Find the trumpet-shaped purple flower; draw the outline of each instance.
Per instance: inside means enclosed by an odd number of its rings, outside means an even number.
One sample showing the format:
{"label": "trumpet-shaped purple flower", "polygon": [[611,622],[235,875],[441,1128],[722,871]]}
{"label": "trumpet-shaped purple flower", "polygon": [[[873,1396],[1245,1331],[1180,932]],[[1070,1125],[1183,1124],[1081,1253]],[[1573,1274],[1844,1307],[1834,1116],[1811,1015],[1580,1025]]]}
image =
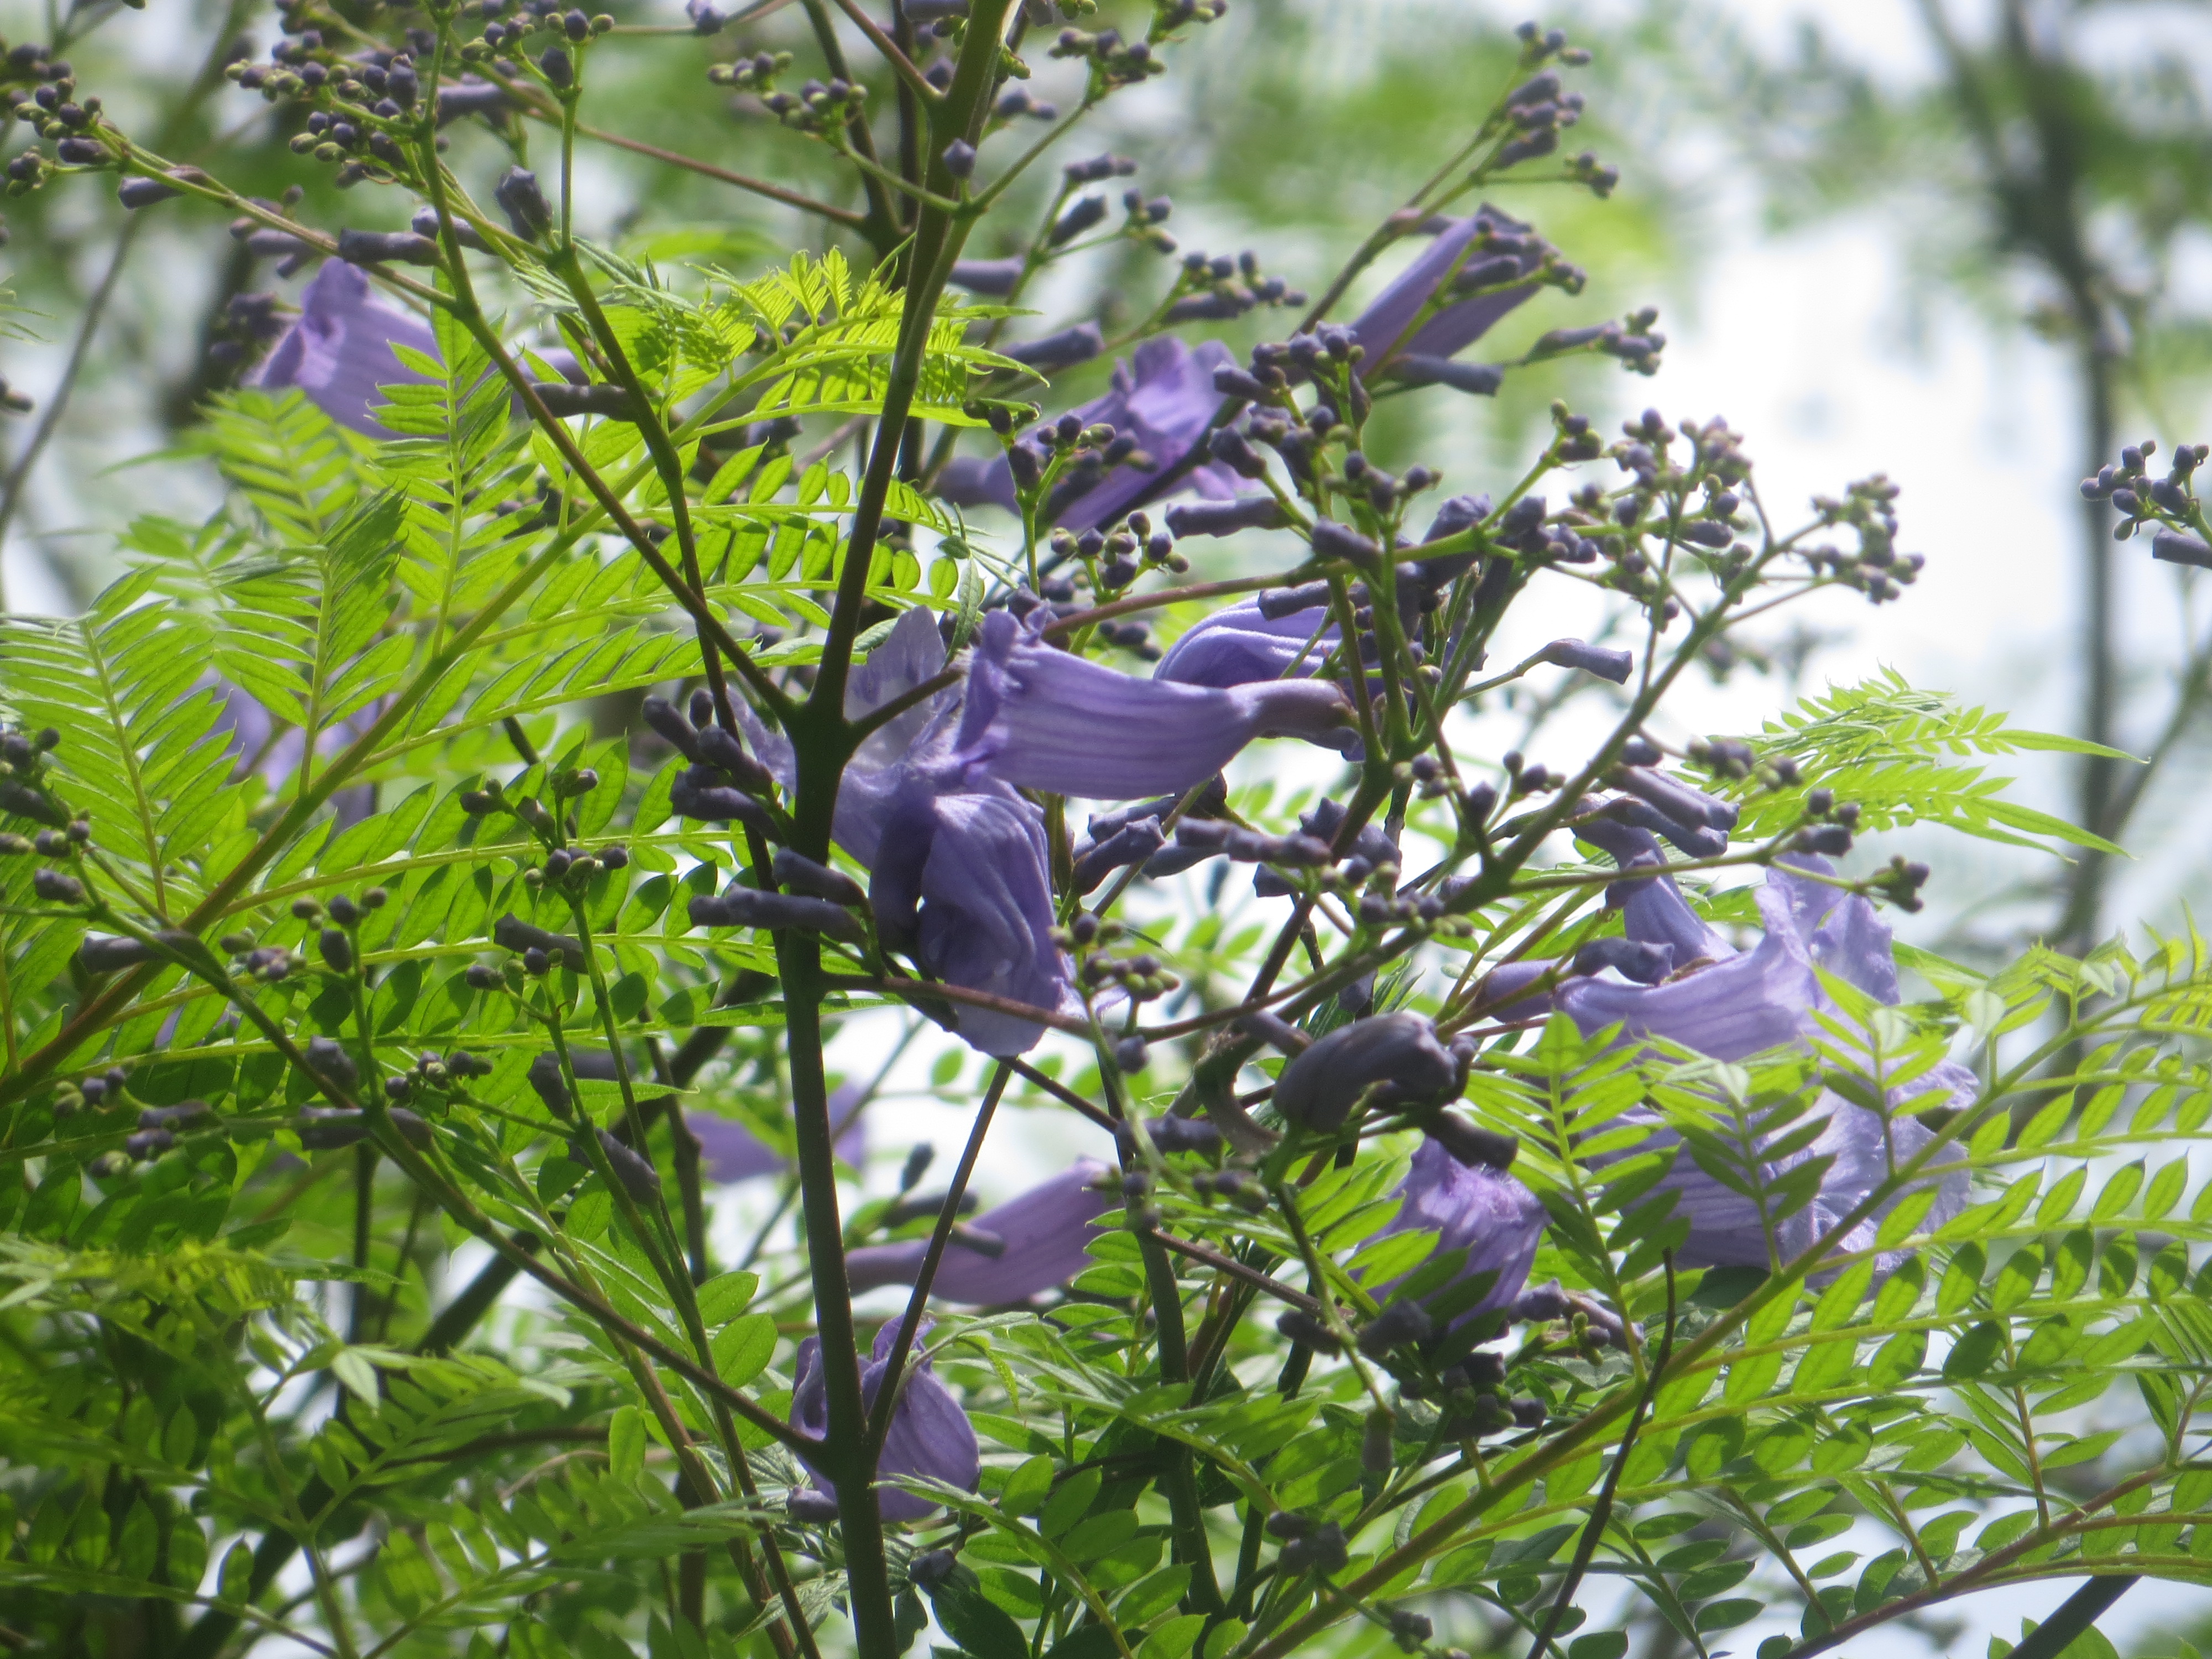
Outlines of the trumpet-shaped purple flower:
{"label": "trumpet-shaped purple flower", "polygon": [[[691,1112],[685,1115],[685,1125],[701,1143],[702,1167],[709,1179],[720,1183],[733,1183],[764,1176],[787,1173],[793,1164],[741,1122],[702,1112]],[[867,1139],[866,1118],[854,1114],[865,1092],[858,1085],[846,1085],[831,1092],[828,1103],[836,1154],[847,1163],[856,1167],[865,1159]]]}
{"label": "trumpet-shaped purple flower", "polygon": [[[1109,1170],[1104,1164],[1086,1158],[1064,1173],[974,1218],[949,1239],[932,1284],[932,1294],[951,1302],[975,1305],[1017,1304],[1067,1281],[1090,1265],[1087,1245],[1103,1231],[1097,1219],[1119,1206],[1119,1200],[1096,1185]],[[848,1275],[854,1291],[916,1282],[927,1252],[927,1238],[863,1248],[848,1254]],[[1000,1249],[994,1255],[976,1245],[994,1240]]]}
{"label": "trumpet-shaped purple flower", "polygon": [[1436,1139],[1425,1136],[1397,1194],[1401,1206],[1381,1236],[1430,1229],[1437,1233],[1437,1252],[1466,1249],[1466,1262],[1455,1284],[1484,1273],[1496,1275],[1480,1302],[1453,1318],[1453,1326],[1516,1303],[1523,1290],[1547,1218],[1543,1205],[1529,1189],[1512,1176],[1486,1164],[1463,1164]]}
{"label": "trumpet-shaped purple flower", "polygon": [[[1109,471],[1094,473],[1079,467],[1065,475],[1047,507],[1044,520],[1077,532],[1112,522],[1165,494],[1189,489],[1210,498],[1225,499],[1237,495],[1237,475],[1217,461],[1202,462],[1164,489],[1154,481],[1184,459],[1205,435],[1222,398],[1213,384],[1214,371],[1234,363],[1225,347],[1210,341],[1193,350],[1178,338],[1160,336],[1140,343],[1130,362],[1116,362],[1109,392],[1076,409],[1073,415],[1084,425],[1109,424],[1120,437],[1133,440],[1146,464],[1128,460]],[[960,506],[998,505],[1011,512],[1018,510],[1012,471],[1005,456],[990,460],[954,460],[939,474],[939,493]],[[1033,436],[1024,440],[1041,464],[1046,457]]]}
{"label": "trumpet-shaped purple flower", "polygon": [[1220,688],[1132,678],[1054,648],[1002,611],[988,616],[971,661],[958,740],[958,758],[977,772],[1012,785],[1079,796],[1122,799],[1182,790],[1212,775],[1255,737],[1294,735],[1340,748],[1353,739],[1349,707],[1334,685],[1310,681],[1273,681]]}
{"label": "trumpet-shaped purple flower", "polygon": [[[974,1430],[959,1402],[935,1376],[930,1361],[919,1346],[927,1326],[916,1334],[917,1347],[904,1368],[877,1470],[879,1483],[903,1475],[931,1478],[973,1492],[980,1475],[980,1449]],[[790,1419],[794,1426],[819,1439],[830,1431],[827,1388],[820,1361],[820,1339],[808,1336],[798,1350]],[[919,1521],[938,1510],[938,1504],[885,1483],[876,1488],[879,1511],[886,1521]],[[879,1328],[861,1374],[863,1399],[872,1410],[897,1331],[897,1321]],[[806,1466],[824,1488],[835,1486],[811,1461]]]}
{"label": "trumpet-shaped purple flower", "polygon": [[1434,241],[1352,323],[1352,332],[1366,354],[1363,372],[1370,373],[1460,264],[1452,290],[1496,289],[1502,283],[1516,284],[1449,304],[1424,322],[1401,347],[1401,354],[1436,360],[1454,357],[1537,290],[1532,280],[1553,250],[1528,226],[1486,205],[1466,219],[1445,220]]}
{"label": "trumpet-shaped purple flower", "polygon": [[368,276],[356,266],[333,258],[325,262],[301,293],[301,314],[281,337],[254,375],[252,384],[272,391],[295,386],[336,422],[374,438],[391,436],[370,412],[386,401],[377,390],[381,386],[428,384],[431,378],[402,363],[392,349],[399,344],[435,358],[435,338],[427,323],[374,298]]}
{"label": "trumpet-shaped purple flower", "polygon": [[1279,678],[1294,669],[1309,675],[1335,647],[1339,635],[1328,610],[1320,608],[1272,617],[1263,613],[1257,596],[1236,602],[1202,618],[1176,640],[1153,670],[1153,678],[1197,686],[1228,688]]}
{"label": "trumpet-shaped purple flower", "polygon": [[[1756,948],[1716,960],[1711,933],[1692,915],[1669,878],[1650,877],[1634,883],[1624,920],[1630,940],[1673,947],[1680,976],[1651,987],[1579,977],[1560,986],[1554,1001],[1587,1035],[1617,1024],[1627,1038],[1662,1038],[1715,1059],[1731,1061],[1804,1040],[1815,1030],[1817,1014],[1833,1007],[1814,970],[1826,971],[1884,1004],[1898,1001],[1899,988],[1890,933],[1866,900],[1813,878],[1831,872],[1825,860],[1805,856],[1773,866],[1757,897],[1766,933]],[[1890,1093],[1890,1114],[1878,1113],[1825,1091],[1813,1110],[1827,1121],[1814,1145],[1765,1165],[1769,1182],[1810,1158],[1831,1158],[1814,1200],[1774,1224],[1774,1246],[1785,1260],[1808,1247],[1866,1199],[1894,1164],[1909,1160],[1928,1145],[1932,1132],[1901,1108],[1933,1091],[1952,1107],[1971,1104],[1978,1085],[1970,1069],[1946,1060]],[[1686,1147],[1661,1185],[1678,1194],[1675,1213],[1690,1225],[1678,1260],[1686,1266],[1768,1265],[1768,1228],[1757,1202],[1698,1166]],[[1941,1176],[1933,1225],[1964,1206],[1967,1180],[1962,1169]],[[1869,1248],[1879,1212],[1856,1230],[1844,1249]],[[1650,833],[1622,828],[1623,836],[1642,838],[1636,860],[1657,857]],[[1683,974],[1685,940],[1709,964]],[[1673,1144],[1676,1134],[1653,1119],[1652,1146]]]}
{"label": "trumpet-shaped purple flower", "polygon": [[[1054,941],[1048,854],[1041,811],[1005,782],[972,769],[953,751],[960,694],[948,690],[913,707],[868,736],[844,772],[833,821],[834,837],[872,876],[870,898],[883,937],[916,953],[925,967],[951,985],[1055,1012],[1070,999],[1067,964]],[[930,612],[919,607],[906,613],[848,683],[847,718],[860,718],[934,677],[945,666],[945,651]],[[1002,1056],[1025,1051],[1042,1036],[1041,1025],[1006,1012],[963,1006],[957,1010],[961,1036],[983,1052]],[[787,784],[795,777],[789,743],[753,722],[753,749]]]}

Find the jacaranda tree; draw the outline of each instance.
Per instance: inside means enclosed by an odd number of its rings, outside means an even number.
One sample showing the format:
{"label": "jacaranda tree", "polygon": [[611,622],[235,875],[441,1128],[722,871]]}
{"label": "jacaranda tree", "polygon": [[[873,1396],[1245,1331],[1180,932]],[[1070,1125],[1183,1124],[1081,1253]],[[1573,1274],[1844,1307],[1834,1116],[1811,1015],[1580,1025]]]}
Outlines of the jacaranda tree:
{"label": "jacaranda tree", "polygon": [[[230,490],[208,522],[139,518],[121,539],[130,571],[74,617],[5,619],[0,1235],[0,1640],[88,1655],[898,1656],[921,1640],[980,1659],[1232,1659],[1473,1648],[1618,1659],[1639,1620],[1696,1652],[1820,1653],[1958,1597],[2052,1579],[2088,1583],[2016,1652],[2054,1654],[2135,1578],[2212,1577],[2212,1468],[2195,1437],[2212,1358],[2205,1301],[2212,966],[2193,930],[2026,957],[1988,977],[1892,942],[1931,872],[1880,848],[1907,823],[2049,849],[2106,844],[2008,799],[1980,758],[2070,744],[1885,675],[1698,737],[1668,701],[1780,608],[1906,601],[1918,568],[1879,476],[1798,507],[1770,499],[1727,423],[1643,412],[1612,434],[1561,400],[1517,465],[1369,453],[1379,407],[1492,394],[1577,356],[1657,372],[1656,315],[1576,316],[1585,273],[1540,230],[1545,203],[1613,189],[1615,167],[1573,145],[1583,51],[1534,24],[1489,103],[1404,165],[1403,204],[1332,271],[1181,249],[1136,158],[1087,153],[1083,122],[1207,50],[1222,0],[799,0],[806,31],[691,0],[686,27],[499,1],[287,0],[274,52],[227,67],[381,230],[246,194],[113,117],[52,45],[16,45],[0,71],[24,136],[9,188],[222,204],[244,254],[306,284],[231,307],[240,384],[207,397],[188,447]],[[662,154],[804,215],[810,246],[736,269],[640,225],[579,235],[593,90],[702,40],[776,181]],[[2140,446],[2083,485],[2166,561],[2212,565],[2191,446]],[[969,1190],[981,1152],[1054,1118],[1083,1160],[988,1210]],[[896,1118],[923,1080],[973,1124],[942,1188]],[[1028,301],[1088,259],[1126,273],[1103,315],[1040,317]]]}

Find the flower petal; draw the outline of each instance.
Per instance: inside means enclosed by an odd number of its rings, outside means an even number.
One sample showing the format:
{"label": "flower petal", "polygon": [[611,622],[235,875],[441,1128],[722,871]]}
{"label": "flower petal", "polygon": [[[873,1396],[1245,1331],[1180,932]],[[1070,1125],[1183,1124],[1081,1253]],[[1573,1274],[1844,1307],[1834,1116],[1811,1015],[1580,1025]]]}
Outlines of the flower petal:
{"label": "flower petal", "polygon": [[[969,1220],[969,1229],[1003,1240],[1005,1251],[994,1257],[962,1244],[957,1235],[949,1241],[932,1284],[932,1295],[950,1302],[990,1306],[1018,1304],[1066,1282],[1091,1265],[1087,1244],[1103,1231],[1097,1219],[1118,1206],[1118,1200],[1094,1185],[1109,1167],[1096,1160],[1082,1159],[1073,1168]],[[863,1248],[848,1253],[848,1271],[856,1292],[889,1284],[915,1284],[927,1253],[927,1238]]]}

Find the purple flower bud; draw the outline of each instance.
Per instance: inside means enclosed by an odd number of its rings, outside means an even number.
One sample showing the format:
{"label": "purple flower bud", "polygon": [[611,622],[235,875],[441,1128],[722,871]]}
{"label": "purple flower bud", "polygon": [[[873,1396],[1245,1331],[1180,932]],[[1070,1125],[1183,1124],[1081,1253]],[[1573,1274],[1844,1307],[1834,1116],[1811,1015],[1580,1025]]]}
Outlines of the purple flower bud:
{"label": "purple flower bud", "polygon": [[174,1146],[174,1135],[167,1128],[157,1127],[132,1133],[125,1138],[125,1150],[128,1157],[135,1160],[153,1159]]}
{"label": "purple flower bud", "polygon": [[[948,1301],[974,1305],[1003,1305],[1024,1302],[1073,1278],[1090,1265],[1087,1245],[1103,1231],[1097,1220],[1119,1206],[1115,1199],[1096,1184],[1111,1171],[1103,1164],[1084,1158],[1069,1170],[974,1218],[971,1229],[1004,1242],[997,1255],[949,1243],[933,1283],[933,1294]],[[884,1285],[915,1283],[927,1250],[927,1239],[863,1248],[848,1253],[848,1273],[856,1292]]]}
{"label": "purple flower bud", "polygon": [[774,821],[757,799],[719,781],[721,775],[714,769],[694,766],[681,775],[671,792],[671,808],[682,817],[704,822],[740,823],[766,836],[774,833]]}
{"label": "purple flower bud", "polygon": [[[410,222],[410,227],[416,234],[434,241],[442,234],[435,209],[426,206],[417,210]],[[455,239],[461,246],[480,252],[490,252],[489,246],[469,222],[457,217],[452,221]]]}
{"label": "purple flower bud", "polygon": [[1326,518],[1317,520],[1311,533],[1312,550],[1316,557],[1348,562],[1364,567],[1371,567],[1379,562],[1382,553],[1376,543],[1352,528]]}
{"label": "purple flower bud", "polygon": [[556,88],[564,89],[573,84],[574,77],[574,63],[567,51],[558,46],[550,48],[538,58],[538,65],[548,82]]}
{"label": "purple flower bud", "polygon": [[319,953],[326,964],[332,971],[343,974],[349,971],[353,964],[353,951],[350,940],[345,932],[335,927],[325,927],[319,933],[318,942]]}
{"label": "purple flower bud", "polygon": [[363,265],[386,262],[430,265],[437,263],[437,248],[435,243],[412,232],[380,233],[346,228],[339,231],[337,251],[338,258],[350,264]]}
{"label": "purple flower bud", "polygon": [[1432,1023],[1424,1016],[1401,1012],[1353,1022],[1327,1035],[1291,1061],[1278,1079],[1273,1097],[1274,1108],[1290,1122],[1325,1132],[1339,1128],[1370,1086],[1381,1085],[1370,1101],[1380,1107],[1429,1101],[1452,1084],[1456,1071],[1451,1056],[1437,1041]]}
{"label": "purple flower bud", "polygon": [[946,169],[955,179],[965,179],[972,174],[976,157],[975,149],[963,139],[957,138],[945,147],[940,157]]}
{"label": "purple flower bud", "polygon": [[1413,387],[1439,384],[1470,395],[1494,396],[1503,385],[1504,368],[1495,364],[1461,363],[1451,359],[1411,352],[1401,354],[1389,366],[1390,376]]}
{"label": "purple flower bud", "polygon": [[736,734],[711,723],[699,722],[696,727],[696,745],[700,760],[732,775],[748,790],[763,793],[772,787],[775,780],[768,770],[746,752]]}
{"label": "purple flower bud", "polygon": [[[596,1130],[599,1146],[614,1175],[634,1201],[645,1205],[653,1202],[661,1192],[660,1177],[652,1161],[621,1141],[605,1128]],[[572,1139],[568,1153],[572,1162],[588,1167],[590,1162],[583,1143]]]}
{"label": "purple flower bud", "polygon": [[2152,554],[2154,558],[2170,562],[2212,568],[2212,545],[2197,537],[2162,526],[2152,535]]}
{"label": "purple flower bud", "polygon": [[124,179],[118,187],[118,200],[124,208],[133,210],[151,205],[181,194],[178,188],[159,179],[140,176]]}
{"label": "purple flower bud", "polygon": [[1092,196],[1081,198],[1066,210],[1048,234],[1048,246],[1057,247],[1064,246],[1104,221],[1108,215],[1108,204],[1103,196]]}
{"label": "purple flower bud", "polygon": [[841,871],[805,857],[788,848],[778,849],[772,859],[772,873],[778,884],[791,891],[842,906],[860,908],[866,903],[866,894],[858,883]]}
{"label": "purple flower bud", "polygon": [[[889,1484],[901,1475],[928,1477],[972,1492],[980,1476],[980,1447],[963,1409],[937,1376],[916,1333],[916,1346],[907,1363],[877,1469],[878,1510],[887,1521],[918,1521],[935,1511],[938,1504]],[[799,1345],[790,1419],[802,1431],[819,1440],[830,1431],[827,1390],[820,1360],[820,1339],[809,1336]],[[871,1360],[861,1367],[862,1395],[871,1407],[883,1380],[900,1322],[891,1320],[878,1330]],[[821,1468],[809,1462],[810,1472],[826,1486],[830,1484]]]}
{"label": "purple flower bud", "polygon": [[1699,791],[1668,775],[1645,767],[1621,767],[1614,780],[1617,787],[1644,800],[1664,815],[1685,824],[1702,823],[1723,831],[1734,829],[1741,815],[1739,807]]}
{"label": "purple flower bud", "polygon": [[452,121],[477,113],[493,117],[510,106],[506,89],[495,84],[466,78],[458,82],[440,86],[437,97],[438,123],[441,126]]}
{"label": "purple flower bud", "polygon": [[1208,444],[1209,453],[1245,478],[1255,480],[1266,477],[1267,462],[1243,434],[1224,427],[1213,432]]}
{"label": "purple flower bud", "polygon": [[[304,1149],[313,1151],[332,1150],[356,1145],[368,1138],[370,1131],[367,1112],[358,1109],[303,1109],[292,1125]],[[392,1124],[404,1138],[417,1146],[428,1146],[432,1137],[428,1124],[416,1113],[403,1108],[389,1108],[388,1114]]]}
{"label": "purple flower bud", "polygon": [[1000,348],[1002,354],[1029,367],[1048,372],[1066,368],[1096,357],[1103,349],[1103,336],[1096,323],[1084,323],[1037,340]]}
{"label": "purple flower bud", "polygon": [[641,709],[642,717],[653,731],[691,761],[697,763],[703,759],[698,746],[698,731],[674,706],[663,698],[649,696],[644,700]]}
{"label": "purple flower bud", "polygon": [[1157,817],[1146,817],[1126,823],[1102,840],[1086,843],[1075,848],[1073,877],[1074,890],[1086,894],[1095,890],[1114,869],[1146,861],[1166,843]]}
{"label": "purple flower bud", "polygon": [[1248,292],[1216,290],[1209,293],[1185,296],[1170,304],[1162,320],[1170,326],[1189,321],[1233,321],[1251,309],[1255,302]]}
{"label": "purple flower bud", "polygon": [[33,872],[33,887],[34,896],[45,902],[76,905],[84,902],[86,896],[84,888],[76,878],[58,871],[42,867]]}
{"label": "purple flower bud", "polygon": [[79,963],[89,973],[111,973],[154,959],[154,952],[150,946],[136,938],[122,936],[85,939],[77,953]]}
{"label": "purple flower bud", "polygon": [[1573,959],[1573,971],[1579,975],[1593,975],[1608,968],[1640,984],[1651,985],[1661,981],[1673,970],[1674,951],[1671,945],[1610,937],[1590,941],[1578,947]]}
{"label": "purple flower bud", "polygon": [[698,895],[689,901],[688,914],[693,926],[710,927],[795,928],[856,944],[866,942],[866,930],[850,913],[837,904],[821,899],[764,892],[734,885],[720,895]]}
{"label": "purple flower bud", "polygon": [[493,939],[501,948],[519,952],[532,949],[564,958],[569,966],[581,972],[586,963],[582,943],[575,937],[557,934],[526,923],[508,913],[494,924]]}
{"label": "purple flower bud", "polygon": [[1000,299],[1011,294],[1020,280],[1028,264],[1024,258],[1018,256],[997,260],[964,260],[955,262],[948,278],[951,284],[979,295]]}
{"label": "purple flower bud", "polygon": [[552,224],[552,212],[534,173],[519,167],[511,167],[494,187],[494,198],[506,216],[516,237],[532,241],[544,234]]}
{"label": "purple flower bud", "polygon": [[1279,528],[1285,522],[1279,502],[1273,495],[1254,495],[1223,501],[1181,503],[1168,509],[1164,518],[1170,532],[1178,538],[1198,535],[1224,537],[1251,529]]}
{"label": "purple flower bud", "polygon": [[1535,654],[1540,660],[1549,664],[1583,671],[1616,684],[1625,684],[1634,668],[1634,659],[1629,652],[1589,645],[1578,639],[1558,639],[1545,646]]}

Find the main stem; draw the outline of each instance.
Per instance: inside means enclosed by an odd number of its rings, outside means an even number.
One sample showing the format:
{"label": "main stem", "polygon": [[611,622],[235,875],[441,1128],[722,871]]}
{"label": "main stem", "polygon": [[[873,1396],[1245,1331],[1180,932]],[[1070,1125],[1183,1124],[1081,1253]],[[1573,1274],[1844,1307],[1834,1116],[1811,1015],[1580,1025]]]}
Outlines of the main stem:
{"label": "main stem", "polygon": [[[783,997],[803,1220],[811,1267],[828,1421],[821,1465],[836,1490],[859,1659],[897,1659],[899,1647],[867,1435],[868,1425],[844,1254],[819,1015],[825,988],[818,941],[787,929],[775,935]],[[921,212],[909,254],[900,331],[812,695],[786,719],[798,769],[793,846],[805,856],[824,860],[842,770],[854,742],[843,712],[845,688],[875,544],[924,365],[931,327],[950,264],[964,237],[967,217],[932,207]],[[939,152],[954,136],[978,140],[1000,68],[1000,43],[1011,0],[976,0],[968,21],[952,85],[932,115],[942,119],[928,137],[928,187],[942,198],[957,197],[960,185],[945,169]]]}

